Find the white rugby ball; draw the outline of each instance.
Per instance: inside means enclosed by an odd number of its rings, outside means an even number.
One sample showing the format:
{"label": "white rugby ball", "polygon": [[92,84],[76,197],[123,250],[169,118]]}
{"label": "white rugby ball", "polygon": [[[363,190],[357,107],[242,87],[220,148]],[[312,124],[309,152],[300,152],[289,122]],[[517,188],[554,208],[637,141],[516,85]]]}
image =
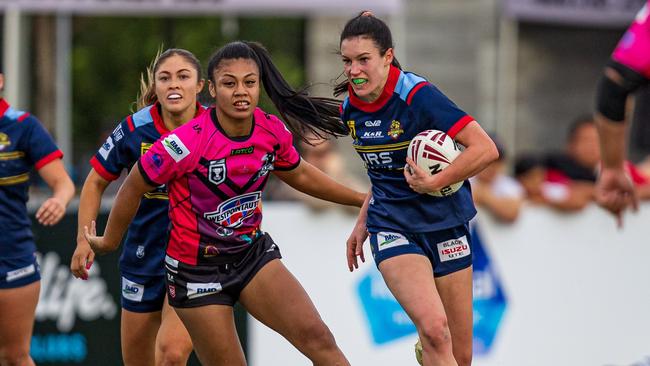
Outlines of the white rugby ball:
{"label": "white rugby ball", "polygon": [[[437,174],[448,166],[460,155],[462,151],[459,145],[450,137],[444,132],[437,130],[427,130],[420,133],[413,138],[408,146],[407,155],[421,168],[432,175]],[[442,188],[443,189],[428,194],[439,197],[449,196],[459,190],[464,182],[461,181]]]}

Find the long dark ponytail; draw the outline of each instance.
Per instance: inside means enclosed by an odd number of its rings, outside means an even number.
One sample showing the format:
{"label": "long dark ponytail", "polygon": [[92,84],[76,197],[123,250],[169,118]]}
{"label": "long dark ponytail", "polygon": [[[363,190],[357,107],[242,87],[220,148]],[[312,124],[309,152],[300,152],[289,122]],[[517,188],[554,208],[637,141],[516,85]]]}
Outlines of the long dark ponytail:
{"label": "long dark ponytail", "polygon": [[348,134],[348,130],[341,121],[339,115],[340,100],[330,98],[309,96],[306,88],[296,91],[288,83],[274,64],[267,50],[258,42],[238,41],[228,44],[219,49],[211,58],[208,64],[208,76],[211,82],[215,85],[214,72],[222,61],[241,58],[253,60],[258,66],[262,83],[267,94],[279,112],[288,128],[304,141],[310,143],[307,137],[312,134],[324,139],[326,135],[335,136],[343,136]]}
{"label": "long dark ponytail", "polygon": [[[378,18],[368,11],[364,11],[348,21],[345,25],[340,37],[339,46],[345,39],[357,37],[364,37],[372,40],[378,48],[381,56],[384,56],[386,52],[389,48],[394,48],[391,31],[385,22]],[[347,92],[349,83],[347,79],[334,87],[334,96],[338,96]],[[393,56],[392,65],[402,70],[402,68],[396,57]]]}

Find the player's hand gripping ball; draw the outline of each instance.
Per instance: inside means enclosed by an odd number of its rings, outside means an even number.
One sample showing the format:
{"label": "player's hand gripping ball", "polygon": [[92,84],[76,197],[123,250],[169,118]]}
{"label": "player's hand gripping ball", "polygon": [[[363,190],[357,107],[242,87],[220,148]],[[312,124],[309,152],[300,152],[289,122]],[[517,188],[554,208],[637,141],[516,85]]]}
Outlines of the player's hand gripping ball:
{"label": "player's hand gripping ball", "polygon": [[[448,166],[461,154],[462,150],[458,144],[444,132],[437,130],[426,130],[415,136],[411,141],[408,147],[407,154],[419,167],[433,175],[437,174]],[[441,197],[451,195],[460,189],[463,183],[462,181],[442,188],[438,191],[428,193],[431,195]]]}

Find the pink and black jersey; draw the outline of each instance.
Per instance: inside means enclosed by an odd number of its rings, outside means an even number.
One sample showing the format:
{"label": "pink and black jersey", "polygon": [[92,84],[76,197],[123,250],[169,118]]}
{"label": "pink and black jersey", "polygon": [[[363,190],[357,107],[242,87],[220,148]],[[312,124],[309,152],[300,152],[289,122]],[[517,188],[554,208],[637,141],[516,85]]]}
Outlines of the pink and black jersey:
{"label": "pink and black jersey", "polygon": [[139,161],[139,167],[146,181],[151,185],[167,184],[170,202],[169,212],[171,223],[167,253],[169,257],[191,265],[201,264],[203,258],[236,254],[247,248],[250,243],[261,234],[260,226],[262,218],[261,202],[262,192],[271,170],[291,170],[298,166],[301,158],[293,145],[292,135],[278,118],[259,109],[255,109],[252,129],[247,136],[231,138],[221,128],[213,108],[159,140],[151,148]]}
{"label": "pink and black jersey", "polygon": [[650,1],[648,1],[636,16],[635,20],[630,26],[618,44],[612,55],[612,59],[617,62],[626,66],[642,75],[646,78],[650,79]]}
{"label": "pink and black jersey", "polygon": [[63,154],[57,147],[49,134],[37,119],[28,113],[16,110],[9,106],[5,100],[0,97],[0,226],[3,232],[3,236],[0,240],[0,258],[12,258],[32,254],[36,250],[31,231],[31,223],[27,214],[26,203],[28,199],[28,187],[30,183],[30,172],[33,166],[38,170],[54,160],[62,158]]}
{"label": "pink and black jersey", "polygon": [[[133,274],[163,275],[164,269],[162,264],[165,254],[166,229],[169,225],[167,189],[163,184],[152,191],[147,193],[143,196],[137,213],[129,226],[119,262],[120,270]],[[104,143],[90,161],[91,165],[98,174],[108,181],[112,181],[118,178],[123,170],[129,170],[151,147],[162,136],[170,132],[166,127],[161,116],[161,107],[159,102],[145,107],[123,119],[108,137]],[[197,116],[204,111],[204,107],[197,103]],[[156,230],[151,228],[163,228],[163,230]]]}

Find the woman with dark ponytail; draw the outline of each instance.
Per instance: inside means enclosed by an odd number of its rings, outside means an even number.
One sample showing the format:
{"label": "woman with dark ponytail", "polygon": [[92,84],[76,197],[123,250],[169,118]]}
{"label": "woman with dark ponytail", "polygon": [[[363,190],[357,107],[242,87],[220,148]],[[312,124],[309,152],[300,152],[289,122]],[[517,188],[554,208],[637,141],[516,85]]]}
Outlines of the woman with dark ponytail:
{"label": "woman with dark ponytail", "polygon": [[[472,253],[468,222],[476,213],[467,179],[482,170],[498,156],[495,145],[474,119],[461,110],[434,86],[423,78],[402,70],[394,55],[391,32],[385,23],[368,12],[363,12],[347,22],[340,36],[340,48],[346,80],[335,87],[335,94],[349,93],[342,106],[342,120],[346,122],[353,140],[353,145],[365,163],[372,187],[362,208],[354,229],[347,242],[347,258],[350,271],[358,267],[357,256],[364,260],[363,243],[369,234],[374,260],[388,287],[414,323],[421,341],[416,348],[424,365],[470,365],[472,356]],[[422,170],[406,154],[409,143],[418,133],[431,129],[440,130],[467,148],[445,169],[434,175]],[[464,181],[463,187],[451,195],[437,197],[426,193],[439,191],[451,184]]]}
{"label": "woman with dark ponytail", "polygon": [[274,66],[266,50],[257,43],[233,42],[215,52],[208,64],[209,91],[215,102],[215,106],[154,144],[133,169],[118,193],[103,237],[96,236],[94,225],[85,231],[87,240],[96,252],[112,251],[117,247],[128,224],[138,208],[138,195],[164,183],[169,191],[171,225],[165,261],[168,299],[190,333],[198,357],[204,365],[245,365],[246,361],[237,336],[233,318],[233,306],[238,301],[257,319],[282,335],[316,365],[345,365],[349,364],[303,288],[282,263],[278,247],[267,233],[261,230],[261,196],[270,171],[296,189],[315,197],[346,205],[361,207],[365,195],[342,186],[302,159],[292,144],[293,136],[282,121],[257,107],[262,84],[289,128],[304,138],[306,130],[330,136],[347,133],[337,117],[338,104],[332,99],[310,97],[303,91],[294,91]]}

